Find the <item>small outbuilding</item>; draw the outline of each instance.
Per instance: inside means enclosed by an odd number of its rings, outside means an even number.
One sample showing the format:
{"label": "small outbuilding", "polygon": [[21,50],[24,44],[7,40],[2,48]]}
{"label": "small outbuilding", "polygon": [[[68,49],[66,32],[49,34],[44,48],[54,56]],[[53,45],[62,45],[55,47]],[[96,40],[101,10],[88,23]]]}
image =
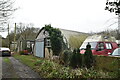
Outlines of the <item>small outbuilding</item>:
{"label": "small outbuilding", "polygon": [[[52,58],[53,54],[51,48],[50,50],[51,46],[50,37],[48,32],[44,30],[46,29],[44,28],[45,27],[41,28],[37,36],[36,36],[34,48],[34,55],[38,57],[45,58]],[[61,32],[63,36],[63,39],[68,48],[72,48],[72,47],[69,43],[71,42],[69,40],[71,36],[80,36],[78,37],[83,36],[89,36],[87,35],[89,34],[85,33],[74,31],[62,29],[59,29]],[[75,39],[74,41],[76,42]],[[82,40],[82,37],[81,38]]]}
{"label": "small outbuilding", "polygon": [[33,48],[34,44],[35,36],[30,36],[25,39],[23,39],[25,38],[21,35],[17,41],[17,52],[25,50],[28,50],[29,52],[33,52]]}

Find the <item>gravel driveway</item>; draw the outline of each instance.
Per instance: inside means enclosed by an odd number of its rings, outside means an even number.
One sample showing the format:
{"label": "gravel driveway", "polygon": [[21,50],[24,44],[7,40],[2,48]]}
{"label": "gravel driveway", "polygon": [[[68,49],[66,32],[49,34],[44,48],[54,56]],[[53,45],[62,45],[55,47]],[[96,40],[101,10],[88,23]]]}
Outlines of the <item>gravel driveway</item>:
{"label": "gravel driveway", "polygon": [[[2,60],[2,78],[19,78],[15,71],[15,69],[14,69],[12,64],[10,63],[6,63],[6,62]],[[5,57],[1,58],[4,59],[5,59]]]}
{"label": "gravel driveway", "polygon": [[[11,63],[5,63],[2,59],[2,78],[30,78],[34,79],[32,78],[37,79],[41,77],[38,75],[39,74],[35,72],[27,66],[23,64],[14,58],[13,57],[9,57]],[[4,56],[4,58],[5,58],[5,57]]]}

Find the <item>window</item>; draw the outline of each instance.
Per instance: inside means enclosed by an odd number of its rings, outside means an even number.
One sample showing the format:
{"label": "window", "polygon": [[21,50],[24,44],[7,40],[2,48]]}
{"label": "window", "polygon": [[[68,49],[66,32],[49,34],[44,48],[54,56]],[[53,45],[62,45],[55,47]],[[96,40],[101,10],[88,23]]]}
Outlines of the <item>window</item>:
{"label": "window", "polygon": [[100,50],[104,50],[104,43],[99,43],[98,46],[99,51]]}
{"label": "window", "polygon": [[112,47],[111,43],[106,43],[106,49],[112,49]]}
{"label": "window", "polygon": [[[97,42],[89,42],[89,44],[91,45],[91,49],[95,49],[97,44]],[[81,46],[80,49],[85,49],[88,43],[88,42],[84,42]]]}
{"label": "window", "polygon": [[51,43],[49,38],[48,37],[45,41],[45,46],[47,47],[51,47]]}
{"label": "window", "polygon": [[30,41],[27,41],[27,48],[30,48]]}

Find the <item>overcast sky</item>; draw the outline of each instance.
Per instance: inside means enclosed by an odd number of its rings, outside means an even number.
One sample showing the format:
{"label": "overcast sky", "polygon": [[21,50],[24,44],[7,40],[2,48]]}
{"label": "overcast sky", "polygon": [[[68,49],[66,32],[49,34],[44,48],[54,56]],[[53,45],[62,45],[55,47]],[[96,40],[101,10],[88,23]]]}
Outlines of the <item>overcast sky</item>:
{"label": "overcast sky", "polygon": [[[34,27],[38,27],[40,28],[44,26],[46,24],[51,24],[52,26],[53,27],[65,29],[77,31],[82,32],[92,32],[90,31],[96,32],[101,31],[106,29],[117,28],[117,24],[115,24],[108,28],[107,26],[108,26],[116,21],[117,23],[117,19],[114,17],[118,17],[113,13],[109,13],[111,12],[104,10],[105,6],[106,0],[16,0],[15,5],[16,7],[20,7],[20,9],[15,12],[13,16],[14,16],[14,18],[10,20],[10,24],[13,24],[14,22],[19,23],[19,22],[28,23],[33,23],[34,25]],[[13,27],[12,25],[11,28]]]}

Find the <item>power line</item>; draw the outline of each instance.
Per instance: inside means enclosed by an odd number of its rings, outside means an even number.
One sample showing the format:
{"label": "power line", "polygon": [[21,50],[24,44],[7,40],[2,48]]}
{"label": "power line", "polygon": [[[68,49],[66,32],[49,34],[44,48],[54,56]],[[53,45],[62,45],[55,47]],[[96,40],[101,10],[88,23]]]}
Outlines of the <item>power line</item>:
{"label": "power line", "polygon": [[118,32],[120,35],[120,0],[115,0],[113,1],[107,0],[105,10],[107,10],[116,14],[117,16],[118,14]]}

